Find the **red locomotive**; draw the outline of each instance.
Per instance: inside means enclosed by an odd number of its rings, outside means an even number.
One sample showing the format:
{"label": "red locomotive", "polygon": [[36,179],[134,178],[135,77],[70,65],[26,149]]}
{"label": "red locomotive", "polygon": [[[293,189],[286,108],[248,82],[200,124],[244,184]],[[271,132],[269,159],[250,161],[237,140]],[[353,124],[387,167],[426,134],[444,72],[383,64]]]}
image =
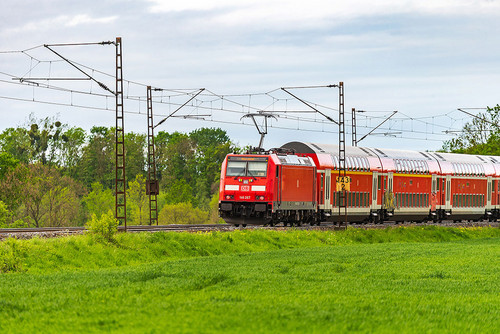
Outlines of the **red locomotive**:
{"label": "red locomotive", "polygon": [[344,193],[338,192],[339,151],[337,145],[296,142],[290,142],[277,149],[261,154],[229,154],[222,164],[219,201],[219,214],[226,222],[234,225],[259,224],[273,225],[281,222],[285,225],[318,224],[323,221],[345,221],[353,222],[414,221],[475,220],[485,219],[492,220],[500,219],[500,157],[354,147],[346,147],[345,162],[348,190]]}

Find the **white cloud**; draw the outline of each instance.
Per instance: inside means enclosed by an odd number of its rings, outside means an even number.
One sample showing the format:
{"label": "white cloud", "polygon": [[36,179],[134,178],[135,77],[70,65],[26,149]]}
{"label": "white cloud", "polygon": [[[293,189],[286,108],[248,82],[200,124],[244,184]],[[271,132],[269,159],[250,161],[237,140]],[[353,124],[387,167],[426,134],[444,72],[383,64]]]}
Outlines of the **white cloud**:
{"label": "white cloud", "polygon": [[117,16],[99,17],[94,18],[84,14],[80,15],[71,16],[63,15],[51,18],[38,21],[29,22],[23,25],[12,28],[6,29],[1,33],[8,34],[16,34],[26,32],[47,30],[60,28],[61,26],[68,27],[74,27],[80,25],[87,24],[101,24],[110,23],[114,21],[118,18]]}
{"label": "white cloud", "polygon": [[111,16],[98,18],[94,18],[90,17],[87,15],[77,15],[72,17],[71,17],[66,21],[65,25],[71,27],[83,24],[101,24],[110,23],[116,20],[118,16]]}
{"label": "white cloud", "polygon": [[215,11],[216,21],[229,25],[251,24],[263,20],[271,20],[278,23],[282,21],[295,22],[312,22],[316,20],[337,19],[342,20],[379,15],[410,14],[457,15],[492,14],[500,14],[500,1],[492,0],[436,0],[432,1],[410,0],[332,0],[240,0],[236,1],[232,0],[188,0],[171,2],[171,0],[147,0],[151,3],[150,12],[157,13],[177,12],[186,11]]}

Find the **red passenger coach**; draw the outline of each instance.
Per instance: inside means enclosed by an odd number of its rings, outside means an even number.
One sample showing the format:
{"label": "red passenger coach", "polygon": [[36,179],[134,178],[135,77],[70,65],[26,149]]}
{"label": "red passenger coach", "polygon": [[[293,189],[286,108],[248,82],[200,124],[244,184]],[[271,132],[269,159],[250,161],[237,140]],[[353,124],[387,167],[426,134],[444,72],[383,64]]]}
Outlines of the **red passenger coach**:
{"label": "red passenger coach", "polygon": [[228,223],[236,225],[257,224],[274,224],[278,222],[293,224],[310,223],[316,220],[316,168],[314,162],[309,157],[299,157],[295,155],[281,154],[271,151],[264,154],[246,154],[242,155],[234,154],[228,155],[222,165],[219,199],[219,208],[220,216]]}

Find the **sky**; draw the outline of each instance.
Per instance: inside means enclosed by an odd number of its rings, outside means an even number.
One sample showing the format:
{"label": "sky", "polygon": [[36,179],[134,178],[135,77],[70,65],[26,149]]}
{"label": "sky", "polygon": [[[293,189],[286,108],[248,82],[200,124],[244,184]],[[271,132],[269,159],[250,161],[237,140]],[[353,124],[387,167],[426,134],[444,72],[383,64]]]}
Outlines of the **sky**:
{"label": "sky", "polygon": [[[46,48],[43,44],[113,41],[119,36],[122,40],[125,89],[125,131],[147,133],[145,85],[184,92],[194,92],[199,88],[206,88],[208,93],[178,112],[178,116],[189,114],[190,118],[170,118],[154,130],[189,132],[201,127],[219,127],[227,131],[232,140],[241,146],[259,144],[259,135],[250,118],[241,118],[244,114],[259,111],[286,111],[269,120],[270,127],[264,143],[266,148],[276,147],[293,140],[326,143],[338,143],[338,127],[316,113],[290,113],[295,110],[306,111],[312,110],[282,91],[280,87],[324,86],[343,82],[347,144],[351,142],[351,108],[367,111],[358,115],[358,140],[396,110],[396,115],[360,142],[359,146],[428,150],[439,149],[450,136],[444,132],[460,129],[470,118],[457,108],[482,108],[500,103],[499,89],[500,85],[500,0],[436,0],[432,1],[394,0],[306,1],[256,0],[174,1],[160,0],[94,1],[29,0],[25,1],[5,1],[0,16],[0,130],[27,124],[30,113],[36,118],[55,117],[62,122],[88,130],[93,126],[115,126],[114,103],[94,82],[50,81],[52,85],[67,89],[61,91],[20,83],[12,78],[54,77],[73,77],[81,75]],[[114,89],[114,79],[97,72],[115,74],[115,47],[99,46],[53,47],[68,59],[85,66],[87,72]],[[334,119],[338,119],[338,88],[291,89],[294,94]],[[154,114],[158,122],[190,97],[167,91],[155,93]],[[76,91],[88,91],[94,95],[77,94]],[[76,106],[94,106],[95,110]]]}

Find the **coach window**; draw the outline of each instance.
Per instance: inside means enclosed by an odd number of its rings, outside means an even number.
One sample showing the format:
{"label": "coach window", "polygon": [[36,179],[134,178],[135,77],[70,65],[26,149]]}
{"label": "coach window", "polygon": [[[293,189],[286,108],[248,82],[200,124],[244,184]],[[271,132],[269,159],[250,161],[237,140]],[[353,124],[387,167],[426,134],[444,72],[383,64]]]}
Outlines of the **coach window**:
{"label": "coach window", "polygon": [[418,163],[417,161],[411,161],[412,169],[414,173],[418,173],[419,172]]}

